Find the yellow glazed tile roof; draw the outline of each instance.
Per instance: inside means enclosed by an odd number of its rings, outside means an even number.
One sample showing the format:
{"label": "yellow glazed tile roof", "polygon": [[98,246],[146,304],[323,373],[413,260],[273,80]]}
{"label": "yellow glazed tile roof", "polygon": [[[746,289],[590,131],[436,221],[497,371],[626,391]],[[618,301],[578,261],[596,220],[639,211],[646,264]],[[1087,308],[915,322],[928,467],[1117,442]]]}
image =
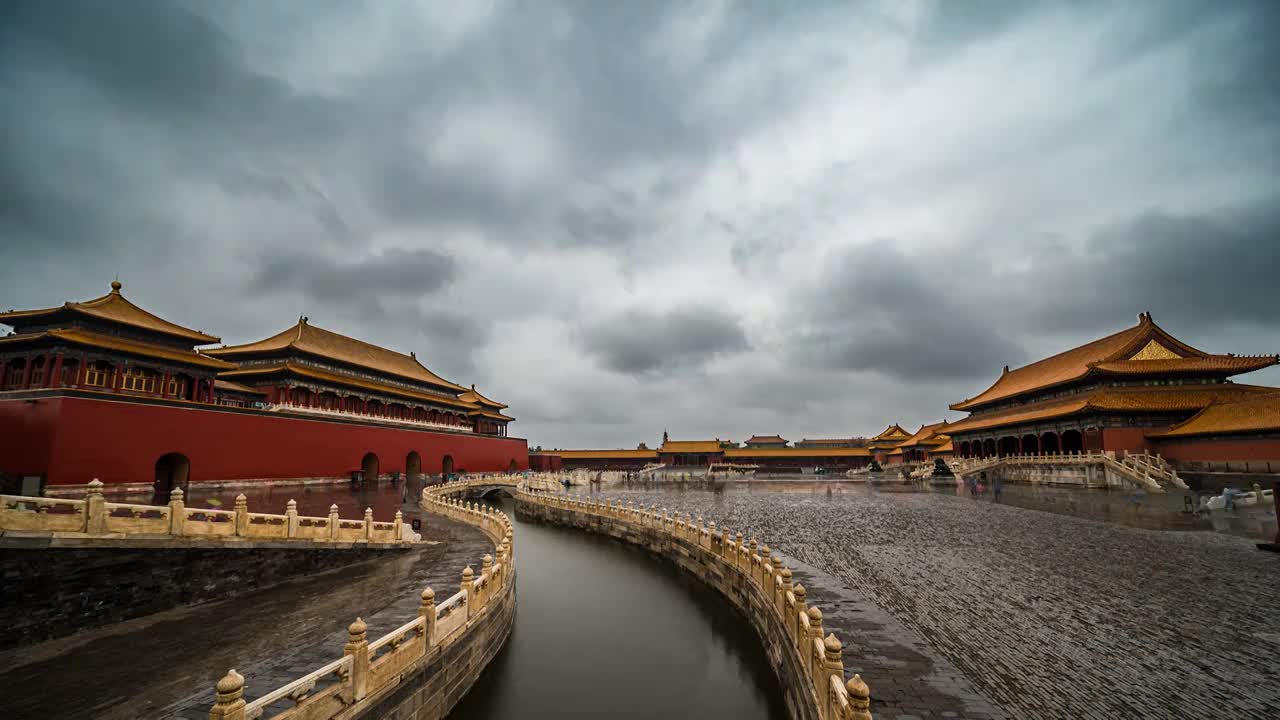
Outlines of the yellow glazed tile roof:
{"label": "yellow glazed tile roof", "polygon": [[1183,437],[1188,436],[1280,431],[1280,391],[1259,393],[1250,398],[1214,402],[1189,419],[1162,432],[1148,433],[1148,437]]}
{"label": "yellow glazed tile roof", "polygon": [[122,285],[115,280],[108,294],[95,299],[79,303],[67,302],[57,307],[41,309],[0,313],[0,322],[10,325],[19,325],[26,319],[36,319],[65,310],[104,320],[190,340],[194,346],[220,342],[219,338],[172,323],[146,311],[124,298],[120,291]]}
{"label": "yellow glazed tile roof", "polygon": [[1006,368],[999,379],[987,389],[976,396],[950,406],[954,410],[974,410],[991,403],[1080,379],[1093,372],[1113,374],[1168,374],[1182,372],[1199,372],[1228,375],[1251,371],[1277,363],[1277,357],[1241,358],[1230,355],[1210,355],[1176,339],[1154,323],[1149,313],[1141,313],[1137,325],[1105,337],[1013,370]]}
{"label": "yellow glazed tile roof", "polygon": [[898,440],[902,440],[910,437],[911,433],[908,432],[898,424],[895,423],[890,425],[882,432],[871,439],[873,441]]}
{"label": "yellow glazed tile roof", "polygon": [[296,325],[280,333],[257,342],[206,350],[208,354],[233,360],[253,354],[293,348],[304,352],[406,379],[443,387],[462,392],[468,389],[445,380],[421,365],[413,354],[406,355],[312,325],[303,317]]}
{"label": "yellow glazed tile roof", "polygon": [[464,401],[486,406],[500,410],[509,407],[506,405],[492,400],[479,393],[475,388],[473,383],[471,388],[459,396]]}
{"label": "yellow glazed tile roof", "polygon": [[544,453],[557,455],[564,459],[648,459],[657,460],[657,450],[620,450],[561,450]]}
{"label": "yellow glazed tile roof", "polygon": [[461,408],[469,411],[479,409],[475,404],[462,401],[456,398],[438,396],[371,380],[326,371],[293,363],[287,362],[273,365],[248,367],[221,373],[220,378],[240,378],[289,372],[321,381],[395,395],[433,403]]}
{"label": "yellow glazed tile roof", "polygon": [[867,448],[737,448],[735,449],[725,449],[724,454],[725,458],[784,457],[795,457],[799,458],[818,457],[869,457],[871,453]]}
{"label": "yellow glazed tile roof", "polygon": [[705,441],[671,441],[669,440],[661,446],[660,451],[664,453],[713,453],[722,452],[721,441],[717,440]]}
{"label": "yellow glazed tile roof", "polygon": [[74,344],[144,356],[162,360],[166,360],[218,370],[233,368],[233,364],[192,351],[173,348],[75,329],[55,329],[41,333],[9,336],[0,342],[17,344],[46,337],[58,339]]}

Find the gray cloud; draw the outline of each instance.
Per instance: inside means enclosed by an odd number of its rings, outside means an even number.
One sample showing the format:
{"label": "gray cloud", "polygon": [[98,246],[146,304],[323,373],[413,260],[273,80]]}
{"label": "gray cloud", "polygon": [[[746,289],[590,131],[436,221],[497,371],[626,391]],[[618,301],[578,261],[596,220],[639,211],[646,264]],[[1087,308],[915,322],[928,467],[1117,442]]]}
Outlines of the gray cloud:
{"label": "gray cloud", "polygon": [[703,307],[685,307],[661,313],[634,310],[599,320],[581,329],[581,346],[612,370],[627,374],[642,374],[657,370],[700,365],[714,355],[748,350],[747,338],[735,317],[718,309]]}
{"label": "gray cloud", "polygon": [[345,302],[366,297],[422,296],[430,294],[444,287],[454,279],[456,272],[455,262],[451,257],[426,249],[409,250],[391,249],[375,255],[349,262],[339,261],[315,254],[299,253],[274,255],[264,258],[250,284],[251,289],[260,293],[299,292],[308,298],[324,302]]}
{"label": "gray cloud", "polygon": [[0,128],[0,280],[6,306],[41,306],[99,295],[117,271],[131,297],[163,315],[238,341],[262,337],[305,313],[318,324],[417,355],[434,370],[512,404],[520,433],[545,446],[628,446],[672,432],[740,437],[759,430],[792,436],[876,432],[888,422],[935,422],[947,404],[983,389],[1004,364],[1017,365],[1125,326],[1142,310],[1191,343],[1216,351],[1275,352],[1280,323],[1269,295],[1279,258],[1280,108],[1280,3],[1020,3],[807,3],[803,4],[510,2],[443,5],[367,1],[235,4],[139,0],[126,3],[8,3],[0,40]]}
{"label": "gray cloud", "polygon": [[803,360],[831,369],[870,371],[905,380],[962,379],[979,378],[1006,364],[1015,366],[1026,358],[1023,351],[996,331],[958,297],[963,289],[953,284],[956,276],[945,268],[923,264],[899,251],[892,242],[879,242],[838,252],[827,260],[824,276],[807,294],[804,316],[812,321],[798,333],[796,346]]}

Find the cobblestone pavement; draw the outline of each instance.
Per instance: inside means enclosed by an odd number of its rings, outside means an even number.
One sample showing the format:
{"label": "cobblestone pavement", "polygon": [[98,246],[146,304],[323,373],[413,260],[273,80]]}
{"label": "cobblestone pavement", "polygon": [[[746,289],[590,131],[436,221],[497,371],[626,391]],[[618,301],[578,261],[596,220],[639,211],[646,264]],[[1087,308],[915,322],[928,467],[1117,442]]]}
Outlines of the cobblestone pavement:
{"label": "cobblestone pavement", "polygon": [[[789,492],[744,484],[723,491],[623,490],[605,494],[695,514],[774,543],[785,553],[836,576],[854,593],[862,594],[917,633],[1014,718],[1280,718],[1280,627],[1275,618],[1276,589],[1280,586],[1280,557],[1257,551],[1249,540],[1212,533],[1146,530],[934,493],[880,491],[859,485],[798,484]],[[877,719],[948,716],[934,708],[914,708],[877,693],[877,669],[869,665],[865,678],[872,689]],[[862,641],[856,629],[841,638],[855,647]],[[904,679],[894,678],[900,694]]]}
{"label": "cobblestone pavement", "polygon": [[416,616],[422,588],[432,586],[440,601],[456,592],[465,565],[479,566],[479,559],[494,548],[480,530],[436,516],[429,516],[423,539],[438,542],[400,555],[286,583],[221,602],[182,608],[42,645],[19,648],[0,655],[0,687],[6,688],[3,717],[118,720],[139,718],[207,720],[217,680],[233,667],[246,677],[246,698],[252,700],[341,656],[348,624],[360,615],[367,623],[371,641]]}

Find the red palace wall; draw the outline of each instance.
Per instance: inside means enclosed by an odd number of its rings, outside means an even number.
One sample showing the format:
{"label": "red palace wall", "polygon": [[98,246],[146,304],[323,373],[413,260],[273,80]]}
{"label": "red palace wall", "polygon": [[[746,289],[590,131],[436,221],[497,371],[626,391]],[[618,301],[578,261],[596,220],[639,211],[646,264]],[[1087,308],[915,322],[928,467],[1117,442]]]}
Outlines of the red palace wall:
{"label": "red palace wall", "polygon": [[1153,428],[1102,428],[1102,449],[1110,451],[1128,451],[1139,452],[1151,449],[1149,441],[1146,436],[1146,432],[1151,432]]}
{"label": "red palace wall", "polygon": [[1185,462],[1212,462],[1216,463],[1242,461],[1271,461],[1280,469],[1280,438],[1257,438],[1255,439],[1209,439],[1205,440],[1181,439],[1158,440],[1154,443],[1154,450],[1169,460]]}
{"label": "red palace wall", "polygon": [[30,399],[0,400],[0,472],[13,475],[45,475],[47,484],[84,484],[96,477],[104,483],[152,483],[157,459],[166,453],[181,453],[190,460],[190,481],[343,477],[360,468],[364,455],[371,451],[379,457],[380,473],[405,472],[408,452],[420,453],[422,473],[439,474],[446,454],[452,457],[455,471],[506,471],[513,460],[518,470],[528,469],[527,443],[522,439],[421,431],[287,417],[261,411],[231,411],[71,397],[38,397]]}

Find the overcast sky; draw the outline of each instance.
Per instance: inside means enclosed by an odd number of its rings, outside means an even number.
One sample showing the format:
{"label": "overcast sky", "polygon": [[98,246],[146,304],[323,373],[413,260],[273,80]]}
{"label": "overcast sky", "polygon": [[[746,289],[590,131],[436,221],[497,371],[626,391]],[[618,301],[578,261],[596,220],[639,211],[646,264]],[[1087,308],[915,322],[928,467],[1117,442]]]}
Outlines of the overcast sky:
{"label": "overcast sky", "polygon": [[[0,28],[0,304],[22,309],[99,296],[118,272],[128,297],[169,319],[240,343],[278,332],[306,313],[314,324],[408,352],[442,375],[510,404],[515,434],[546,447],[624,447],[661,437],[847,436],[953,417],[946,405],[977,393],[1011,367],[1132,325],[1141,310],[1185,341],[1211,352],[1280,352],[1280,81],[1280,2],[869,2],[863,3],[511,1],[73,2],[6,3]],[[1240,380],[1280,384],[1273,369]]]}

